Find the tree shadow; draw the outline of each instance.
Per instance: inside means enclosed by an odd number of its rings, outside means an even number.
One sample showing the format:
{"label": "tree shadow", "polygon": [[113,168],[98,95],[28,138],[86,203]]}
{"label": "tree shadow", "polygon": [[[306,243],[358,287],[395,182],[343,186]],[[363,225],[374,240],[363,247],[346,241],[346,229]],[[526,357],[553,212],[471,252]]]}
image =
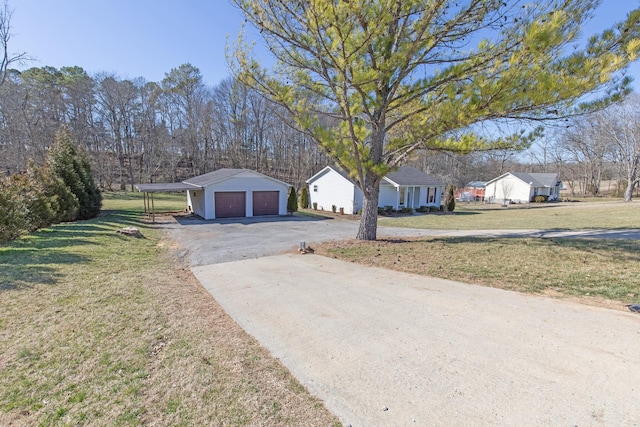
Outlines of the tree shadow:
{"label": "tree shadow", "polygon": [[72,264],[79,266],[91,260],[91,256],[82,254],[74,253],[74,247],[88,246],[101,246],[105,244],[97,238],[107,236],[116,240],[125,240],[131,238],[115,233],[117,229],[130,225],[139,227],[144,225],[140,219],[140,215],[127,212],[114,212],[91,220],[60,224],[34,232],[19,239],[0,246],[0,291],[8,291],[29,288],[39,285],[51,285],[57,283],[63,276],[59,271],[59,266]]}
{"label": "tree shadow", "polygon": [[87,257],[82,255],[63,253],[54,250],[50,251],[37,248],[24,248],[20,250],[6,250],[0,251],[0,291],[7,291],[28,288],[41,284],[50,285],[55,284],[62,276],[56,267],[59,264],[80,264],[89,260]]}
{"label": "tree shadow", "polygon": [[[454,211],[452,214],[455,216],[464,216],[479,215],[483,212],[475,211]],[[428,215],[430,214],[425,214]]]}

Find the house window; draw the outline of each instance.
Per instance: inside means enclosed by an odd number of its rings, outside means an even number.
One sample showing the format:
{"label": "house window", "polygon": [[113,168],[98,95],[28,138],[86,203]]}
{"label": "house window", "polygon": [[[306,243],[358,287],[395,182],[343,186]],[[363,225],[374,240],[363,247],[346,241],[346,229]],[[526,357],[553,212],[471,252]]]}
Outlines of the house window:
{"label": "house window", "polygon": [[313,187],[313,192],[318,192],[318,187],[319,186],[315,185]]}
{"label": "house window", "polygon": [[400,189],[400,199],[399,203],[400,205],[404,205],[405,197],[405,189],[406,188],[402,187]]}
{"label": "house window", "polygon": [[434,192],[428,192],[430,193],[429,196],[429,203],[433,203],[436,201],[434,200],[435,194],[435,190],[434,188]]}

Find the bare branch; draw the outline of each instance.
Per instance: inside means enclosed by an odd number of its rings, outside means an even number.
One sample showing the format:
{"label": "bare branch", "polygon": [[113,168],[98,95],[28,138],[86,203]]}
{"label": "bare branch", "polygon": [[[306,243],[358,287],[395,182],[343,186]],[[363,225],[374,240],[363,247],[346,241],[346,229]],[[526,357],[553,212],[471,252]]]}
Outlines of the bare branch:
{"label": "bare branch", "polygon": [[5,0],[0,7],[0,48],[1,52],[0,69],[0,85],[2,85],[6,79],[9,67],[13,64],[19,64],[28,59],[26,52],[18,53],[9,53],[9,42],[12,36],[11,29],[11,22],[13,11],[9,7],[8,1]]}

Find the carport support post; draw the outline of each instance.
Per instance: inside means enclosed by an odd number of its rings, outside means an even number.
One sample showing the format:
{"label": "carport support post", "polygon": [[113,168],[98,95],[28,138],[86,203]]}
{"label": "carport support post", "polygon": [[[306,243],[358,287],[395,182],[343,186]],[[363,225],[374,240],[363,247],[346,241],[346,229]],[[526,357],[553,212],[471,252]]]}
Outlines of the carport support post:
{"label": "carport support post", "polygon": [[152,221],[154,224],[155,220],[155,211],[154,202],[153,193],[151,193],[151,207]]}

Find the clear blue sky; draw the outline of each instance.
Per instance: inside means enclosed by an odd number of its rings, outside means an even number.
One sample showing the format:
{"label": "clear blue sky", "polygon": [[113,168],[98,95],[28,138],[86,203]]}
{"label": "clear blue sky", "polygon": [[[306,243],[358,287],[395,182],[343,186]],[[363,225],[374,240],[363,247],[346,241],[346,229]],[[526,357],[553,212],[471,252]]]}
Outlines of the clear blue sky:
{"label": "clear blue sky", "polygon": [[[14,36],[10,42],[10,51],[25,52],[37,59],[26,66],[80,66],[91,74],[104,71],[117,73],[122,78],[144,77],[147,81],[160,81],[171,69],[188,62],[200,69],[207,84],[214,85],[230,75],[224,54],[228,36],[233,42],[243,22],[242,14],[225,0],[14,0],[9,0],[10,8],[14,10],[12,24]],[[624,18],[629,10],[640,5],[640,0],[604,0],[594,19],[584,31],[585,36],[603,29]],[[629,75],[635,78],[634,87],[640,88],[640,64],[634,64]]]}

